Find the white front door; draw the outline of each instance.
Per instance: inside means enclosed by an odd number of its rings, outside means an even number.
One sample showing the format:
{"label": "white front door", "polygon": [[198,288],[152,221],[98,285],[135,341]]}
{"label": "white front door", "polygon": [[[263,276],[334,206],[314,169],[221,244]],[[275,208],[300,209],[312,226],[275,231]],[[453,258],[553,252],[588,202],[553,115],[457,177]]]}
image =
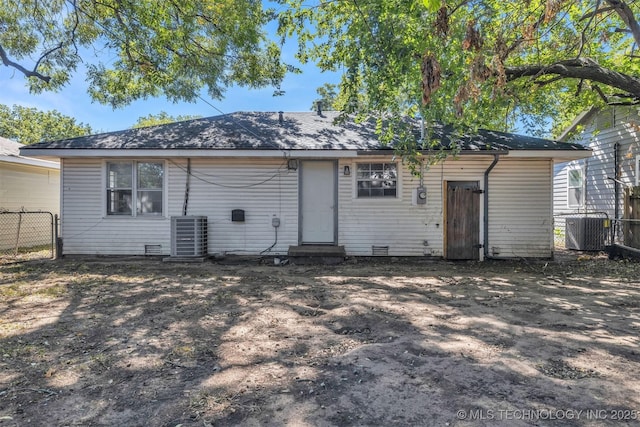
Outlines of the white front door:
{"label": "white front door", "polygon": [[332,161],[301,161],[300,174],[300,244],[336,244],[336,238],[336,163]]}

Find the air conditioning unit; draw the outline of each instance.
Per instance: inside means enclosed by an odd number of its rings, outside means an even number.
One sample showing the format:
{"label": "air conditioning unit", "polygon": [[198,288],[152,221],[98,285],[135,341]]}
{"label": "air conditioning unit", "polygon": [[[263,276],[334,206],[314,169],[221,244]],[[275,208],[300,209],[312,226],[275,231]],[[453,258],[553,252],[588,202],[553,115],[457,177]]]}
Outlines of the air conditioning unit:
{"label": "air conditioning unit", "polygon": [[602,251],[605,247],[605,226],[606,218],[588,217],[567,217],[565,225],[565,247],[569,249],[589,251]]}
{"label": "air conditioning unit", "polygon": [[178,216],[176,217],[171,217],[171,256],[176,257],[198,257],[207,255],[207,243],[208,239],[207,230],[207,216]]}

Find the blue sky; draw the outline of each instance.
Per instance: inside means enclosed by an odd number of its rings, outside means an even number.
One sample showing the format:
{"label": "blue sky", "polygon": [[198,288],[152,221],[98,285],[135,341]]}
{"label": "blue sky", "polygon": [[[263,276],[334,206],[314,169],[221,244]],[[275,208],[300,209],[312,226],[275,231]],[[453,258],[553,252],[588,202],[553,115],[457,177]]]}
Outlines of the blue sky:
{"label": "blue sky", "polygon": [[[234,87],[227,91],[223,100],[209,99],[204,91],[203,96],[213,107],[202,101],[195,103],[172,103],[163,98],[156,98],[136,102],[124,108],[114,110],[110,107],[92,101],[87,92],[83,73],[77,73],[69,85],[59,92],[46,92],[36,95],[30,94],[24,83],[23,74],[7,67],[0,66],[0,104],[11,106],[15,104],[27,107],[34,107],[44,111],[56,110],[92,127],[95,132],[107,132],[130,128],[140,117],[164,111],[173,116],[182,115],[197,115],[205,117],[238,111],[310,111],[313,100],[318,97],[316,89],[326,83],[338,83],[339,74],[322,73],[312,64],[302,66],[294,64],[304,70],[302,74],[288,75],[280,88],[285,91],[285,95],[273,97],[274,87],[257,90]],[[284,61],[293,62],[292,57],[285,52]]]}

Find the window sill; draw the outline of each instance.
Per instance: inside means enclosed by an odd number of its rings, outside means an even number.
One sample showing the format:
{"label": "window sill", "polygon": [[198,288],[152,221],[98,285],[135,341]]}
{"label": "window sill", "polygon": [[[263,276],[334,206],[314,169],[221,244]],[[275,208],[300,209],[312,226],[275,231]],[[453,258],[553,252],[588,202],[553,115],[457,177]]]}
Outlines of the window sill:
{"label": "window sill", "polygon": [[382,196],[376,197],[359,197],[355,196],[357,197],[353,197],[353,200],[358,203],[371,203],[375,202],[378,203],[382,201],[384,203],[388,203],[401,202],[403,198],[399,197],[386,197]]}
{"label": "window sill", "polygon": [[103,218],[105,220],[155,220],[153,221],[160,220],[168,220],[169,218],[168,216],[160,215],[156,216],[152,215],[142,215],[138,216],[126,215],[104,215]]}

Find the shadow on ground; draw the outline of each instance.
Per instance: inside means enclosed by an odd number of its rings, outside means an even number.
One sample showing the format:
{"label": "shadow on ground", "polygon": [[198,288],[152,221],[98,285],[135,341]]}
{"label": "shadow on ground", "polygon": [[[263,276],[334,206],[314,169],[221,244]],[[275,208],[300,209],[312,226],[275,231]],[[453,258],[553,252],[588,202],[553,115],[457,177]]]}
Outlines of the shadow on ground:
{"label": "shadow on ground", "polygon": [[84,260],[42,261],[0,266],[0,425],[127,425],[132,426],[283,425],[308,426],[386,425],[464,426],[469,425],[564,425],[568,426],[637,425],[640,414],[638,329],[640,325],[639,265],[595,257],[557,261],[458,263],[405,260],[360,260],[337,266],[271,266],[248,263],[165,264],[154,260]]}

